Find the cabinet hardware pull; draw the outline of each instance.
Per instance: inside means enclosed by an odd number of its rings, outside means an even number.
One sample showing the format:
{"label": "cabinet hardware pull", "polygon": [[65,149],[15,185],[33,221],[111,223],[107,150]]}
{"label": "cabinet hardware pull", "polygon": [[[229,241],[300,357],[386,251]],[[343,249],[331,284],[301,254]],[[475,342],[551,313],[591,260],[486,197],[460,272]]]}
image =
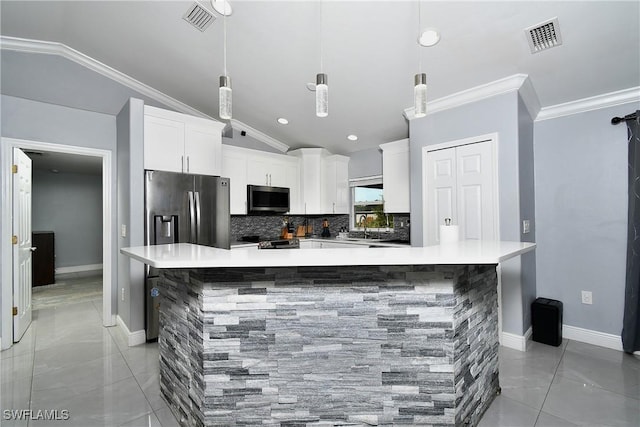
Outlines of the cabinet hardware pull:
{"label": "cabinet hardware pull", "polygon": [[181,169],[183,173],[185,172],[184,163],[184,156],[181,156]]}
{"label": "cabinet hardware pull", "polygon": [[190,156],[187,156],[187,173],[191,172],[190,171]]}

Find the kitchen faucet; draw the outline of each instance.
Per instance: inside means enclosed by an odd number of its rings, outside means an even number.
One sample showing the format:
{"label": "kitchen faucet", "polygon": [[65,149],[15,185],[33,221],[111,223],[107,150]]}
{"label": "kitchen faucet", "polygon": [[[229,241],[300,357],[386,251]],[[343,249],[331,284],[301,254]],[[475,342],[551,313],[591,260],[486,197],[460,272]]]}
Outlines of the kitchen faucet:
{"label": "kitchen faucet", "polygon": [[367,214],[363,214],[362,216],[361,214],[360,221],[362,228],[363,226],[364,232],[364,238],[367,239],[369,235],[368,236],[366,225]]}

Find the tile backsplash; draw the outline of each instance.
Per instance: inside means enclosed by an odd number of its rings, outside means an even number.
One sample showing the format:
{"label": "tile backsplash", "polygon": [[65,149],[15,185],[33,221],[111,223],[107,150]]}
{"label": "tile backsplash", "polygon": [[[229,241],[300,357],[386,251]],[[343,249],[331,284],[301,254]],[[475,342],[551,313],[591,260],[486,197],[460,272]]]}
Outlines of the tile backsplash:
{"label": "tile backsplash", "polygon": [[[286,217],[292,225],[294,230],[300,225],[304,225],[306,220],[308,225],[312,226],[314,236],[319,237],[322,230],[322,223],[324,219],[328,220],[331,237],[336,237],[341,228],[350,229],[349,215],[311,215],[305,216],[289,215],[231,215],[231,241],[240,241],[243,236],[258,236],[262,240],[270,240],[279,239],[283,225],[283,221]],[[394,226],[392,231],[386,232],[373,231],[371,237],[405,240],[409,240],[410,233],[409,222],[410,214],[394,214]],[[350,231],[349,235],[354,238],[363,237],[364,233],[360,231]]]}
{"label": "tile backsplash", "polygon": [[261,240],[271,240],[280,238],[281,231],[283,227],[283,220],[287,218],[295,231],[297,226],[304,225],[306,219],[308,225],[312,226],[313,231],[313,235],[320,236],[322,229],[322,223],[324,219],[328,219],[330,233],[332,237],[336,236],[342,227],[349,228],[349,215],[298,216],[294,215],[260,215],[256,216],[250,215],[231,215],[231,241],[240,241],[243,236],[259,236]]}

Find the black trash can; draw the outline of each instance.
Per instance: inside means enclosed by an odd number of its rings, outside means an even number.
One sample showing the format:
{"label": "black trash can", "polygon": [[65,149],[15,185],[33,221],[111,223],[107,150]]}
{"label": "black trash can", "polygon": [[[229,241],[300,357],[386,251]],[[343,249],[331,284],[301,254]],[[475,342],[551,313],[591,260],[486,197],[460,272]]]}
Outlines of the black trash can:
{"label": "black trash can", "polygon": [[561,301],[545,298],[538,298],[531,304],[532,320],[532,340],[538,342],[554,346],[560,346],[562,342],[562,317],[563,305]]}

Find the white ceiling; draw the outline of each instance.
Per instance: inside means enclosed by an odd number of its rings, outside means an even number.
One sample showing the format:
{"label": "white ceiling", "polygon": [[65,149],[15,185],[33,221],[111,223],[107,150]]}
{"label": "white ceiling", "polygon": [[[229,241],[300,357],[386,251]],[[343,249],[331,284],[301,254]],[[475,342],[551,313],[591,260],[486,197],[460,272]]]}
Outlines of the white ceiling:
{"label": "white ceiling", "polygon": [[[318,1],[251,1],[231,0],[234,14],[227,18],[228,40],[228,69],[234,89],[234,118],[293,147],[324,146],[333,152],[347,154],[408,136],[408,125],[401,113],[413,104],[413,78],[421,58],[423,71],[427,73],[430,99],[437,99],[518,73],[529,75],[542,107],[625,89],[640,86],[640,1],[523,1],[499,2],[421,1],[423,27],[437,27],[442,39],[434,48],[419,48],[416,42],[418,27],[418,1],[323,1],[322,32],[324,72],[329,75],[329,118],[315,118],[314,94],[304,87],[320,70],[320,10]],[[216,14],[217,20],[203,33],[181,19],[193,1],[40,1],[1,1],[1,33],[5,36],[60,42],[122,72],[210,116],[217,117],[218,76],[222,74],[222,17]],[[51,89],[38,89],[38,84],[53,84],[34,70],[30,80],[22,67],[8,70],[15,57],[2,60],[2,93],[56,103]],[[557,16],[564,45],[531,55],[523,29]],[[121,108],[124,95],[98,98],[67,87],[62,104],[114,114]],[[23,58],[23,67],[35,67],[51,79],[76,64],[57,64],[47,56],[36,65]],[[353,132],[361,138],[356,144],[345,139]],[[276,124],[277,117],[287,117],[289,126]]]}

